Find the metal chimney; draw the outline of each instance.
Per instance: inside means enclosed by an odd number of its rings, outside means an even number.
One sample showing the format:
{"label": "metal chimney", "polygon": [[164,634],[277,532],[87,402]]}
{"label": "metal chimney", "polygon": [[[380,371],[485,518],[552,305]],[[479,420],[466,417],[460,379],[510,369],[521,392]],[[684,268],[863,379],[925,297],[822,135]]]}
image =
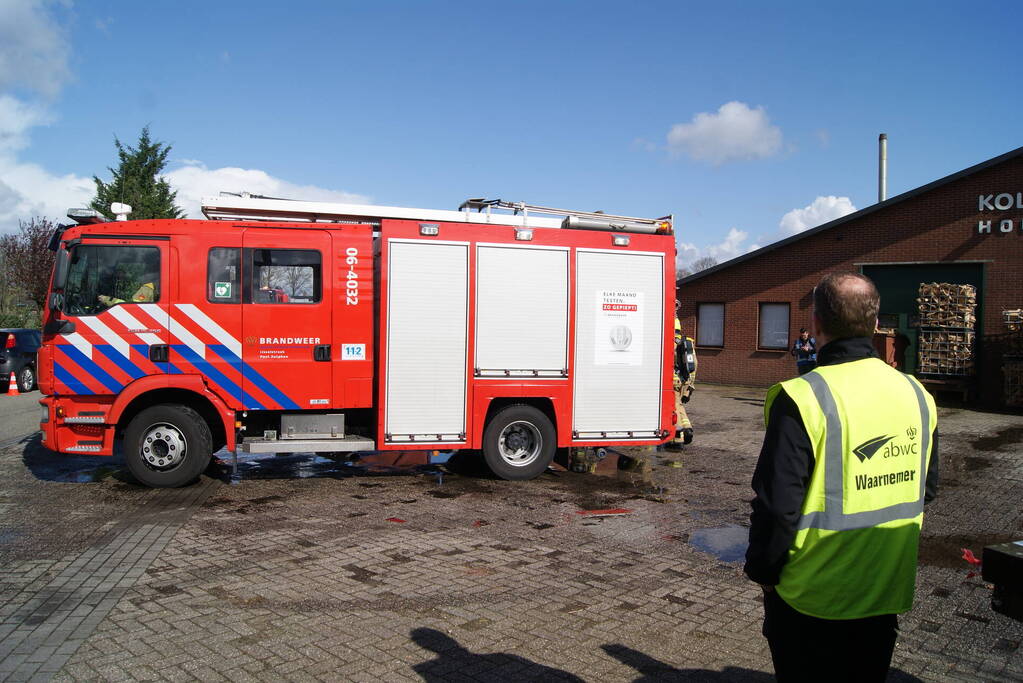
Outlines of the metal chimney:
{"label": "metal chimney", "polygon": [[878,180],[878,203],[885,201],[887,197],[887,135],[883,133],[879,135],[879,157]]}

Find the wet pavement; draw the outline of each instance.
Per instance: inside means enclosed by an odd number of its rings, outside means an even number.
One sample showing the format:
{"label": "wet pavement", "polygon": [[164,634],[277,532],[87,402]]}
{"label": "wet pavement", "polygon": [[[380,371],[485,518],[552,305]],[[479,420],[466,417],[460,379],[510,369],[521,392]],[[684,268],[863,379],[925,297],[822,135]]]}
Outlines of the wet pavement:
{"label": "wet pavement", "polygon": [[[769,654],[760,633],[760,592],[741,573],[748,513],[749,483],[761,436],[762,391],[730,387],[701,387],[690,406],[697,440],[682,453],[629,449],[609,452],[590,475],[556,466],[532,482],[510,483],[487,477],[473,453],[407,452],[368,455],[350,462],[307,454],[241,457],[238,483],[232,483],[231,455],[222,452],[197,486],[170,492],[137,487],[120,458],[70,457],[48,453],[34,437],[0,451],[0,680],[408,680],[771,681]],[[942,408],[943,490],[926,515],[915,609],[904,617],[891,680],[1023,680],[1023,624],[990,611],[990,590],[961,558],[962,549],[1023,538],[1023,417]]]}

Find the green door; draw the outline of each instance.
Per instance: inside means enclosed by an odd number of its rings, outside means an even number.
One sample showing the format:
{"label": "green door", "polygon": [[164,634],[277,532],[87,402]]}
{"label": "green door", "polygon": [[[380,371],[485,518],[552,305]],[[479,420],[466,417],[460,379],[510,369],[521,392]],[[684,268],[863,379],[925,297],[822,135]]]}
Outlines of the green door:
{"label": "green door", "polygon": [[[976,338],[979,346],[982,331],[983,283],[983,263],[936,263],[932,264],[891,265],[871,265],[862,267],[862,273],[873,280],[879,291],[881,299],[880,314],[881,319],[899,319],[898,332],[906,337],[908,344],[905,351],[905,372],[914,373],[917,365],[918,309],[917,299],[921,283],[937,282],[953,284],[971,284],[977,288],[978,297]],[[974,349],[975,358],[980,358],[979,348]]]}

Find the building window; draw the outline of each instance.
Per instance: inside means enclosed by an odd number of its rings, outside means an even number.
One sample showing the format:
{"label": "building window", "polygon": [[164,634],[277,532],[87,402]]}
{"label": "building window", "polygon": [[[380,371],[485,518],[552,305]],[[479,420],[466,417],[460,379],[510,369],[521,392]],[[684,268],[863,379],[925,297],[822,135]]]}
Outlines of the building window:
{"label": "building window", "polygon": [[759,303],[759,327],[758,348],[769,350],[788,350],[789,344],[789,303]]}
{"label": "building window", "polygon": [[697,305],[697,346],[710,347],[723,347],[724,312],[724,303],[703,303]]}
{"label": "building window", "polygon": [[207,300],[213,303],[240,303],[240,248],[230,248],[216,247],[209,250],[208,255],[208,269]]}

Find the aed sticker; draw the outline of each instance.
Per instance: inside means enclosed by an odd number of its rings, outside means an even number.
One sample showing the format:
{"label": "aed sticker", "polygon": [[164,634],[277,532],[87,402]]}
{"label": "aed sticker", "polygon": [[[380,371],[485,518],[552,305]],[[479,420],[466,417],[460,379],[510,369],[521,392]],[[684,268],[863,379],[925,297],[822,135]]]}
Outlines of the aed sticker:
{"label": "aed sticker", "polygon": [[232,294],[232,282],[217,282],[215,282],[214,291],[214,298],[231,298]]}
{"label": "aed sticker", "polygon": [[310,399],[309,402],[310,405],[329,405],[329,399]]}
{"label": "aed sticker", "polygon": [[342,344],[341,349],[341,360],[366,360],[365,344]]}

